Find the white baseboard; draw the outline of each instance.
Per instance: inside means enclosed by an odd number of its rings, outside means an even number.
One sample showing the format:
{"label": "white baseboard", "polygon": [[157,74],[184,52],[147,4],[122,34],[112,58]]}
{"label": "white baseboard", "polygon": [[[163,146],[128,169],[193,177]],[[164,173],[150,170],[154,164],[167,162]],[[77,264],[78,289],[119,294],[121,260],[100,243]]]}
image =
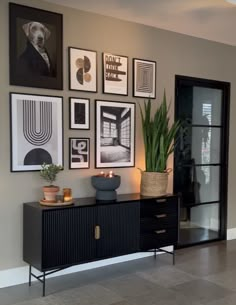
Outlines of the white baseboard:
{"label": "white baseboard", "polygon": [[236,239],[236,228],[230,228],[232,229],[228,229],[227,232],[227,240],[231,240]]}
{"label": "white baseboard", "polygon": [[[148,257],[153,255],[153,253],[146,253],[140,252],[142,253],[138,253],[127,255],[117,257],[98,261],[74,266],[63,270],[53,274],[47,277],[52,277],[59,276],[76,272],[78,272],[101,267],[118,263],[125,262],[137,259]],[[28,282],[29,274],[29,268],[30,267],[26,266],[10,269],[0,271],[0,288],[2,288],[22,284]],[[173,246],[162,248],[168,251],[173,251]],[[36,275],[40,273],[33,269],[33,271]],[[37,280],[32,277],[32,282]],[[161,252],[157,253],[161,255]]]}
{"label": "white baseboard", "polygon": [[[147,257],[153,255],[153,253],[144,253],[140,252],[142,253],[138,253],[127,255],[121,256],[109,259],[94,262],[85,264],[78,265],[68,268],[56,273],[49,276],[50,277],[60,276],[63,275],[97,268],[114,264],[133,260]],[[0,288],[2,288],[22,284],[28,282],[28,274],[29,270],[27,265],[22,267],[14,268],[0,271]],[[227,240],[231,240],[236,239],[236,228],[232,228],[227,230]],[[169,251],[173,251],[173,246],[163,248]],[[40,273],[35,270],[34,271],[35,275]],[[32,281],[36,281],[36,279],[32,278]]]}

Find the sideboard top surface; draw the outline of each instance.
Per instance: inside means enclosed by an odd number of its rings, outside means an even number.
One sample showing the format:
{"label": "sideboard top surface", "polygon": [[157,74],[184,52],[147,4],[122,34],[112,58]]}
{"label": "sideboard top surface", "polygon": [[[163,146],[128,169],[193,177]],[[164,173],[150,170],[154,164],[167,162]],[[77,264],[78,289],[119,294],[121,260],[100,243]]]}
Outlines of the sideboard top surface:
{"label": "sideboard top surface", "polygon": [[73,199],[73,203],[72,205],[64,206],[57,206],[55,207],[51,206],[49,207],[40,205],[40,203],[38,202],[29,202],[23,204],[26,205],[43,210],[61,209],[65,209],[76,207],[80,207],[104,205],[114,204],[128,202],[137,202],[150,199],[159,198],[173,197],[174,195],[170,194],[164,195],[166,196],[156,197],[145,197],[140,195],[140,193],[132,193],[130,194],[123,194],[117,195],[117,200],[113,201],[106,202],[102,201],[97,201],[95,197],[75,198]]}

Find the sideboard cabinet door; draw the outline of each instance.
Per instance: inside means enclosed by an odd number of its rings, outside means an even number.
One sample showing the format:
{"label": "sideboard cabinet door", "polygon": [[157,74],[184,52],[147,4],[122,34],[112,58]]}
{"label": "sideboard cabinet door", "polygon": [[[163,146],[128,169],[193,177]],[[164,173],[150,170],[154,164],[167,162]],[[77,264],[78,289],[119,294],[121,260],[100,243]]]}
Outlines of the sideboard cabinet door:
{"label": "sideboard cabinet door", "polygon": [[100,238],[97,242],[97,258],[103,258],[117,256],[136,252],[139,250],[140,222],[140,202],[129,202],[127,203],[98,206],[97,217],[97,223],[100,227]]}
{"label": "sideboard cabinet door", "polygon": [[42,250],[42,269],[52,269],[56,267],[76,264],[92,260],[95,258],[96,252],[96,245],[94,237],[94,231],[96,212],[94,208],[86,207],[81,208],[76,208],[52,210],[47,210],[43,212],[43,222],[42,229],[43,227],[42,242],[43,243]]}

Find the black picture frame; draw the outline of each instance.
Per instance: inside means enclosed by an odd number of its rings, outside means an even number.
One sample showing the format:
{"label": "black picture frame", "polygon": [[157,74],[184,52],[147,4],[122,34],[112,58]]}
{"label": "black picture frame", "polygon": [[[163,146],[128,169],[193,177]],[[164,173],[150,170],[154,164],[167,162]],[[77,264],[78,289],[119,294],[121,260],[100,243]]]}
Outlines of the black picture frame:
{"label": "black picture frame", "polygon": [[83,49],[81,48],[69,47],[68,50],[69,75],[69,90],[76,91],[81,91],[95,93],[97,92],[97,52],[93,50]]}
{"label": "black picture frame", "polygon": [[36,8],[20,5],[13,3],[9,3],[9,28],[10,78],[10,85],[62,90],[63,88],[63,66],[62,51],[63,41],[62,37],[63,33],[63,16],[60,14]]}
{"label": "black picture frame", "polygon": [[103,87],[103,93],[106,94],[110,94],[128,96],[128,57],[126,56],[113,54],[104,52],[102,55]]}
{"label": "black picture frame", "polygon": [[87,98],[70,97],[69,100],[69,129],[80,130],[89,130],[90,128],[90,100],[91,99]]}
{"label": "black picture frame", "polygon": [[74,138],[70,137],[69,140],[69,169],[86,169],[90,168],[90,138]]}
{"label": "black picture frame", "polygon": [[133,96],[136,97],[155,99],[156,97],[156,61],[133,58]]}
{"label": "black picture frame", "polygon": [[97,100],[96,99],[95,104],[96,109],[95,114],[95,123],[96,121],[95,129],[96,133],[95,154],[95,168],[134,167],[135,165],[135,116],[136,107],[135,103],[111,101]]}
{"label": "black picture frame", "polygon": [[10,95],[10,119],[11,141],[11,172],[34,171],[41,170],[41,166],[44,162],[48,164],[53,163],[63,165],[63,97],[58,96],[40,95],[11,92]]}

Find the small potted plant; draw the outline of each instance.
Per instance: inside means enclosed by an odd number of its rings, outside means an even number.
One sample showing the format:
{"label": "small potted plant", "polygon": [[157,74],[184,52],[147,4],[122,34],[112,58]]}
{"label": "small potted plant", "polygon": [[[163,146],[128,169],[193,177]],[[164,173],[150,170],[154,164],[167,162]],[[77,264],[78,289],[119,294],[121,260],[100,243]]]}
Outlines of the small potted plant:
{"label": "small potted plant", "polygon": [[43,187],[44,197],[44,201],[52,203],[56,202],[56,195],[60,189],[58,186],[53,185],[53,182],[56,180],[57,174],[64,168],[60,165],[43,163],[41,166],[42,168],[40,171],[40,176],[49,183],[49,185]]}
{"label": "small potted plant", "polygon": [[170,123],[169,112],[169,108],[166,101],[166,95],[164,90],[163,99],[154,113],[151,108],[153,103],[150,99],[144,103],[144,110],[142,110],[140,105],[140,110],[143,133],[143,137],[145,152],[145,163],[146,167],[145,171],[141,171],[141,195],[148,196],[158,196],[165,195],[168,182],[168,176],[167,161],[169,156],[174,150],[178,136],[178,132],[181,126],[180,120],[172,123]]}

